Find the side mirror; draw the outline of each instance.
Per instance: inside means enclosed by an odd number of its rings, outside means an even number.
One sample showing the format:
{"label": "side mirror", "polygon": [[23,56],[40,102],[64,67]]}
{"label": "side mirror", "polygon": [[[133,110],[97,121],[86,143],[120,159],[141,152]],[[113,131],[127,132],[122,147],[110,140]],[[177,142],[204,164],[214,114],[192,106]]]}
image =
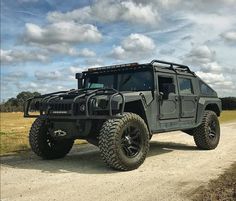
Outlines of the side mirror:
{"label": "side mirror", "polygon": [[83,84],[83,73],[76,73],[75,77],[78,81],[78,89],[81,89]]}

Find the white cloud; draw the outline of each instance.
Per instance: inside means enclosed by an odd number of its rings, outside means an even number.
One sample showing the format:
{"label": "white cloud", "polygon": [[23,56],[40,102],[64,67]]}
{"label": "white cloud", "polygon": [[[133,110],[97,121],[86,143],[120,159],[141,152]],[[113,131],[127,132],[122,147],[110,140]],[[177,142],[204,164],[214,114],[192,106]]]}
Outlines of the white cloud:
{"label": "white cloud", "polygon": [[63,72],[67,71],[67,73],[75,75],[75,73],[83,72],[82,71],[83,69],[79,67],[71,66],[67,68],[65,68],[62,70]]}
{"label": "white cloud", "polygon": [[35,71],[34,75],[37,80],[40,81],[45,81],[45,80],[53,82],[59,81],[63,82],[64,81],[70,81],[72,78],[74,81],[75,77],[75,73],[81,72],[85,69],[83,68],[82,68],[74,66],[70,66],[66,68],[60,68],[62,69],[48,71],[44,70],[39,70]]}
{"label": "white cloud", "polygon": [[59,11],[49,12],[47,16],[48,21],[53,23],[58,22],[66,21],[69,22],[73,21],[77,22],[82,23],[86,22],[91,21],[91,10],[90,6],[86,6],[86,7],[75,9],[71,11],[64,13],[63,13]]}
{"label": "white cloud", "polygon": [[207,64],[214,61],[215,57],[215,52],[210,49],[207,45],[200,45],[202,46],[193,47],[191,51],[186,56],[186,61],[187,63],[198,64]]}
{"label": "white cloud", "polygon": [[78,55],[80,56],[87,57],[95,57],[96,55],[96,53],[95,52],[88,49],[89,48],[85,48],[81,50]]}
{"label": "white cloud", "polygon": [[218,74],[213,73],[209,72],[207,72],[197,71],[196,74],[203,80],[207,83],[213,85],[220,82],[224,82],[225,80],[224,75],[222,73]]}
{"label": "white cloud", "polygon": [[98,42],[101,40],[102,36],[101,34],[96,27],[90,24],[80,24],[73,22],[57,22],[43,27],[30,23],[26,23],[25,41],[31,43],[42,44],[46,45],[66,43],[71,43],[94,42]]}
{"label": "white cloud", "polygon": [[[104,61],[100,58],[93,58],[85,60],[85,64],[89,67],[96,67],[103,66],[104,65]],[[86,69],[87,69],[87,67],[83,68]]]}
{"label": "white cloud", "polygon": [[231,42],[236,44],[236,31],[231,31],[224,33],[221,35],[224,40],[231,43]]}
{"label": "white cloud", "polygon": [[141,34],[134,33],[132,34],[131,34],[127,37],[123,39],[120,46],[115,47],[112,51],[111,56],[118,59],[134,58],[141,57],[143,58],[145,56],[149,53],[153,52],[155,48],[155,44],[153,40],[150,38],[146,36]]}
{"label": "white cloud", "polygon": [[49,21],[54,22],[68,21],[83,22],[95,22],[93,21],[107,22],[124,21],[136,24],[136,23],[146,25],[155,25],[155,26],[159,23],[160,19],[159,13],[158,13],[156,8],[151,4],[147,4],[131,1],[117,1],[101,0],[96,2],[90,6],[88,6],[70,11],[66,13],[59,12],[57,11],[49,13],[47,17]]}
{"label": "white cloud", "polygon": [[14,72],[10,72],[4,75],[3,78],[3,82],[15,82],[21,79],[25,79],[29,76],[28,75],[26,72],[22,71],[12,71]]}
{"label": "white cloud", "polygon": [[35,51],[28,51],[20,49],[9,50],[5,50],[1,49],[0,51],[1,55],[1,62],[4,64],[11,64],[36,61],[45,62],[49,59],[46,53],[46,52],[39,51],[33,50]]}
{"label": "white cloud", "polygon": [[80,24],[73,22],[56,22],[43,27],[30,23],[25,24],[26,29],[24,35],[24,41],[29,45],[46,50],[48,55],[52,56],[54,54],[62,54],[72,56],[92,57],[96,55],[96,53],[86,48],[83,49],[79,52],[74,46],[78,44],[85,43],[96,43],[100,41],[102,37],[102,35],[94,25],[88,24]]}
{"label": "white cloud", "polygon": [[61,78],[62,77],[62,73],[61,72],[57,70],[48,72],[49,71],[44,71],[38,70],[36,71],[35,72],[35,76],[37,80],[56,80]]}
{"label": "white cloud", "polygon": [[73,56],[77,56],[78,55],[78,51],[73,47],[69,44],[65,43],[59,43],[55,44],[46,45],[42,44],[34,44],[34,46],[39,47],[45,49],[50,53],[48,54],[57,53],[67,55]]}
{"label": "white cloud", "polygon": [[133,23],[145,24],[154,25],[155,25],[159,23],[160,19],[160,17],[156,9],[153,8],[152,5],[149,5],[137,4],[131,1],[127,1],[129,2],[122,2],[121,4],[124,8],[124,12],[122,17],[120,18]]}
{"label": "white cloud", "polygon": [[34,92],[36,91],[42,94],[49,93],[57,91],[65,90],[69,90],[70,88],[63,86],[58,83],[45,83],[32,81],[30,82],[22,83],[18,83],[16,87],[17,87],[19,91],[30,91]]}
{"label": "white cloud", "polygon": [[116,47],[112,50],[111,56],[115,58],[120,59],[124,58],[126,55],[126,53],[124,49],[120,46]]}
{"label": "white cloud", "polygon": [[165,49],[161,49],[159,52],[160,54],[165,55],[172,55],[175,51],[175,49],[173,48],[169,48],[169,49],[165,47]]}
{"label": "white cloud", "polygon": [[128,51],[134,51],[138,49],[138,51],[150,51],[154,49],[155,47],[154,41],[150,38],[144,35],[140,34],[139,34],[133,33],[135,34],[130,34],[128,37],[123,40],[121,44],[124,49]]}
{"label": "white cloud", "polygon": [[209,62],[211,63],[204,64],[199,67],[203,72],[212,72],[217,73],[222,72],[223,69],[222,66],[221,66],[215,61],[213,62]]}

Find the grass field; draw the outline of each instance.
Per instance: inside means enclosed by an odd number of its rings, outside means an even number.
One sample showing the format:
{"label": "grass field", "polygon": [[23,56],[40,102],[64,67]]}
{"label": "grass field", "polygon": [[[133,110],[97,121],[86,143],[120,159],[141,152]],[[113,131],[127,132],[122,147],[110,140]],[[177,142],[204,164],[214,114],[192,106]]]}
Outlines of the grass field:
{"label": "grass field", "polygon": [[[0,137],[0,154],[2,155],[16,153],[24,151],[29,149],[28,134],[31,126],[34,120],[33,118],[23,118],[23,113],[19,112],[15,112],[17,113],[0,113],[1,122]],[[81,144],[86,142],[82,140],[76,140],[75,144]]]}
{"label": "grass field", "polygon": [[[0,151],[1,155],[2,155],[24,151],[29,149],[28,136],[29,131],[30,127],[34,120],[35,119],[27,118],[23,118],[23,114],[19,112],[20,113],[0,113],[1,124],[0,135]],[[236,111],[223,111],[223,112],[220,118],[221,123],[227,122],[231,121],[236,120]],[[76,143],[78,144],[83,143],[86,141],[77,140]]]}

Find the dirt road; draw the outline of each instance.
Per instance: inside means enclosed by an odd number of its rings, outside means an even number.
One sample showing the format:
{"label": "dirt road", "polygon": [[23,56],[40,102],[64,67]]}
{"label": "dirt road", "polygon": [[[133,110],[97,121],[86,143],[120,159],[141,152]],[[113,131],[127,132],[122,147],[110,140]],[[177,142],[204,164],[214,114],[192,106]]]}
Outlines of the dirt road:
{"label": "dirt road", "polygon": [[41,160],[31,153],[23,157],[5,157],[1,158],[1,200],[6,201],[10,200],[25,201],[69,200],[94,201],[106,200],[113,201],[135,200],[136,201],[143,200],[147,201],[158,200],[189,200],[192,194],[198,186],[206,184],[210,179],[215,178],[236,160],[236,122],[221,125],[221,140],[217,149],[210,151],[201,151],[196,149],[192,137],[179,132],[166,133],[154,136],[152,140],[149,154],[143,165],[139,169],[129,172],[119,172],[111,170],[104,165],[100,158],[99,153],[97,148],[91,145],[86,145],[76,146],[66,158],[52,161]]}

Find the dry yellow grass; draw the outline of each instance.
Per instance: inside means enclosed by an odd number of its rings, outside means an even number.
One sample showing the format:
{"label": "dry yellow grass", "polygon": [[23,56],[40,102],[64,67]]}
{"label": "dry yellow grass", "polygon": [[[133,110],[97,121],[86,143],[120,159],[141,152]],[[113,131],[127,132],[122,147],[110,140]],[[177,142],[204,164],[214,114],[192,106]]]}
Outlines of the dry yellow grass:
{"label": "dry yellow grass", "polygon": [[23,113],[1,113],[1,126],[0,135],[1,139],[0,143],[1,147],[1,155],[7,153],[12,152],[16,152],[21,150],[25,150],[29,148],[28,139],[28,134],[30,127],[31,124],[33,123],[34,119],[27,119],[23,118]]}
{"label": "dry yellow grass", "polygon": [[235,120],[236,120],[236,110],[224,110],[221,114],[220,118],[219,119],[221,123],[229,122]]}
{"label": "dry yellow grass", "polygon": [[[34,120],[33,118],[23,118],[23,113],[19,112],[17,113],[0,113],[1,124],[0,135],[0,151],[1,155],[27,150],[29,149],[28,136],[29,130]],[[226,122],[234,120],[236,120],[236,110],[234,111],[223,111],[221,115],[220,120],[222,122]],[[77,140],[76,143],[77,144],[85,143],[85,141],[79,140]]]}
{"label": "dry yellow grass", "polygon": [[[34,120],[34,118],[23,118],[23,113],[19,112],[15,112],[11,113],[0,113],[1,124],[0,135],[0,154],[3,155],[10,153],[13,153],[27,150],[31,147],[29,147],[28,136],[30,128]],[[76,140],[76,144],[86,143],[82,140]]]}

